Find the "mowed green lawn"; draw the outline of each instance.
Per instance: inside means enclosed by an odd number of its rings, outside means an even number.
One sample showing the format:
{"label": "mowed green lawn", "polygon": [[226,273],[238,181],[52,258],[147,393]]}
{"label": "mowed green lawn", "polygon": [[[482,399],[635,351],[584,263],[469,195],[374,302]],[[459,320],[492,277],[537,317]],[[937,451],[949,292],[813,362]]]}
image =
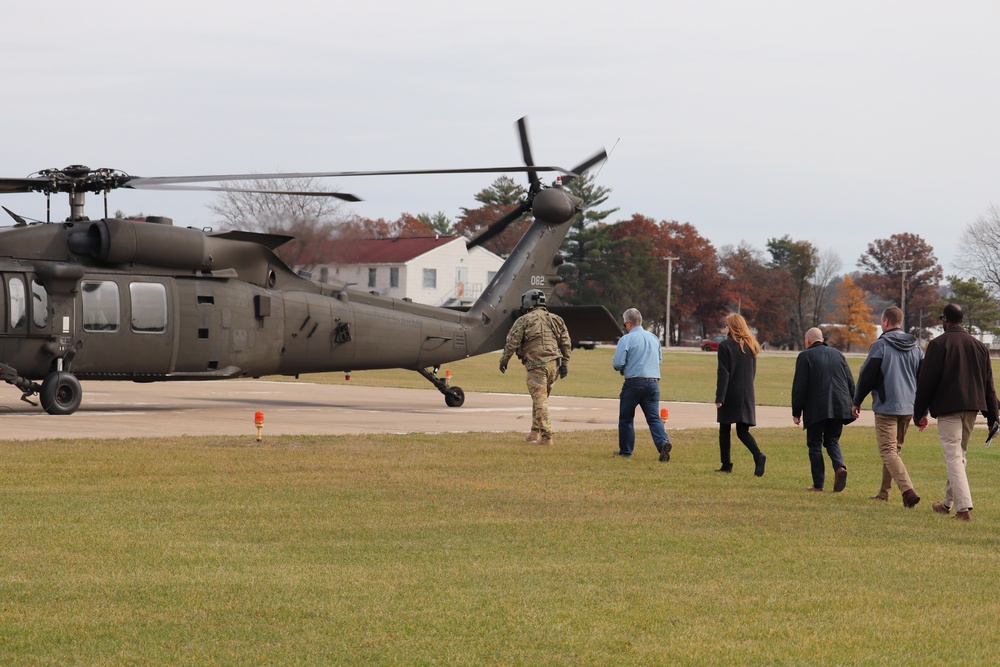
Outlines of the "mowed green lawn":
{"label": "mowed green lawn", "polygon": [[[717,365],[717,353],[685,348],[664,351],[661,390],[663,401],[714,402]],[[554,392],[566,396],[617,398],[621,387],[622,377],[611,366],[614,349],[604,347],[592,350],[574,350],[569,365],[570,373],[567,379],[559,381]],[[515,357],[505,375],[498,371],[499,353],[491,353],[450,363],[441,367],[439,377],[451,372],[451,383],[468,392],[492,392],[525,393],[525,372]],[[790,405],[790,392],[796,357],[794,352],[763,353],[759,358],[755,390],[758,405]],[[350,383],[371,386],[391,386],[421,388],[432,388],[431,384],[416,372],[399,370],[352,372]],[[301,376],[310,382],[345,383],[345,377],[342,372]],[[848,355],[848,360],[856,377],[865,355]]]}
{"label": "mowed green lawn", "polygon": [[[934,429],[911,433],[903,453],[923,502],[907,511],[895,490],[889,504],[868,501],[881,476],[872,428],[848,427],[842,442],[851,477],[844,493],[808,494],[809,468],[801,429],[755,429],[769,462],[765,478],[753,478],[750,456],[734,441],[735,473],[719,475],[715,430],[673,431],[673,460],[661,465],[641,422],[636,456],[627,461],[614,458],[615,432],[562,432],[552,448],[524,444],[522,433],[383,436],[270,437],[260,446],[250,438],[177,438],[113,441],[0,442],[0,665],[741,665],[746,664],[993,665],[1000,640],[996,595],[1000,572],[1000,447],[985,449],[978,431],[968,459],[975,506],[972,523],[958,523],[929,510],[945,484],[944,464]],[[580,385],[620,384],[594,355],[597,379],[588,379],[588,350],[573,358]],[[505,377],[520,392],[524,373],[514,366]],[[458,385],[475,375],[464,366],[452,367]],[[500,376],[488,354],[481,377]],[[681,376],[680,363],[667,362],[664,372]]]}

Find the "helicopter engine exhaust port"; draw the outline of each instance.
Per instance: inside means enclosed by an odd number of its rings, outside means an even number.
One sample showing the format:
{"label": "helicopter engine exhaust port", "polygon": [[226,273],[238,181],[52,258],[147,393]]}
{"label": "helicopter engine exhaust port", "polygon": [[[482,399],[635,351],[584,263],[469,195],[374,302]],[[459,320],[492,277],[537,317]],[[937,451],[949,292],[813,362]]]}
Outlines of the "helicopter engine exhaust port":
{"label": "helicopter engine exhaust port", "polygon": [[82,389],[79,381],[72,373],[57,371],[48,375],[43,382],[39,394],[42,407],[49,415],[70,415],[79,408],[82,397]]}

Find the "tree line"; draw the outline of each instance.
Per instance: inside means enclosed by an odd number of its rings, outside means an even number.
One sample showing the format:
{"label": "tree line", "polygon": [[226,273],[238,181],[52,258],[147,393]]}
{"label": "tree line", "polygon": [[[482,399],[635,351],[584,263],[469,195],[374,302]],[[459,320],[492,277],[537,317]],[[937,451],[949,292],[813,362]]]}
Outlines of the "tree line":
{"label": "tree line", "polygon": [[[668,283],[670,287],[670,331],[666,333],[672,346],[718,333],[728,312],[740,312],[757,330],[759,341],[775,348],[801,349],[803,332],[811,326],[823,326],[830,343],[842,349],[865,349],[874,339],[876,317],[887,305],[901,306],[905,315],[904,329],[919,335],[937,324],[944,302],[960,302],[973,329],[1000,333],[1000,309],[995,295],[1000,294],[1000,208],[994,207],[966,229],[962,239],[963,253],[956,265],[969,277],[945,276],[931,246],[917,234],[901,233],[872,241],[856,262],[857,271],[844,272],[842,259],[831,249],[821,250],[808,241],[785,236],[767,239],[763,250],[746,243],[716,247],[690,223],[653,219],[640,214],[610,221],[619,208],[605,208],[612,189],[595,184],[594,175],[584,175],[565,187],[584,202],[561,249],[564,258],[555,294],[566,304],[601,304],[615,314],[629,306],[639,308],[649,329],[664,337]],[[501,176],[473,197],[479,206],[463,209],[454,221],[442,213],[412,215],[404,212],[397,220],[367,219],[345,211],[343,204],[331,198],[225,192],[209,207],[229,226],[297,237],[278,251],[290,266],[309,269],[323,262],[324,246],[339,239],[448,235],[472,236],[519,205],[528,192],[508,176]],[[499,255],[508,255],[531,221],[529,214],[483,245]]]}

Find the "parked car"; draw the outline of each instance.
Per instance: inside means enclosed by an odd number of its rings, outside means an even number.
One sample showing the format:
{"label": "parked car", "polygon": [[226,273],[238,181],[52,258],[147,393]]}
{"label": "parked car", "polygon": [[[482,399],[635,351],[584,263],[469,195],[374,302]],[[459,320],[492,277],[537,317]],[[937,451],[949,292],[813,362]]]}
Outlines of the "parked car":
{"label": "parked car", "polygon": [[704,351],[718,351],[720,343],[726,339],[726,335],[718,334],[702,341],[701,348]]}

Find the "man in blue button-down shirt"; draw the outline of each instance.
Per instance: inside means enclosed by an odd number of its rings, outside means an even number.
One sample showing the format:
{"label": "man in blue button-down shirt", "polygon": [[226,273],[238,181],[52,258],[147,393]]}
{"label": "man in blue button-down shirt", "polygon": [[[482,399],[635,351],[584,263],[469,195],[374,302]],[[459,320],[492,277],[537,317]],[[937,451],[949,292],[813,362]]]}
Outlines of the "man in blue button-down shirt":
{"label": "man in blue button-down shirt", "polygon": [[659,389],[660,367],[662,360],[662,351],[657,337],[643,329],[641,312],[632,307],[623,313],[626,334],[619,339],[613,361],[613,368],[621,373],[625,378],[620,396],[619,425],[619,448],[615,456],[631,457],[635,442],[634,420],[636,407],[641,406],[661,462],[669,461],[671,445],[658,411],[660,396]]}

